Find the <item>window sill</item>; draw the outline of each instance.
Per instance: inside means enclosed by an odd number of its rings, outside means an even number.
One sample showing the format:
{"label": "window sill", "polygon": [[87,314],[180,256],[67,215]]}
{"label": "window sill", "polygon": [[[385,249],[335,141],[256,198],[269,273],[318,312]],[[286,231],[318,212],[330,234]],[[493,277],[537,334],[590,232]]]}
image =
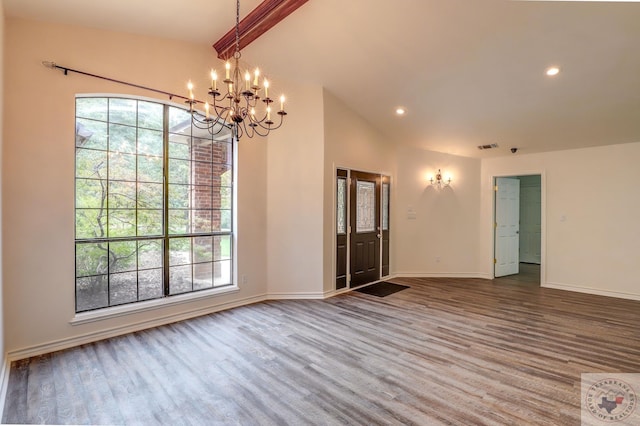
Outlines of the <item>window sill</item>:
{"label": "window sill", "polygon": [[147,301],[106,308],[88,312],[76,314],[69,322],[73,326],[134,314],[163,308],[187,303],[216,296],[238,292],[240,288],[236,285],[232,285],[221,288],[206,290]]}

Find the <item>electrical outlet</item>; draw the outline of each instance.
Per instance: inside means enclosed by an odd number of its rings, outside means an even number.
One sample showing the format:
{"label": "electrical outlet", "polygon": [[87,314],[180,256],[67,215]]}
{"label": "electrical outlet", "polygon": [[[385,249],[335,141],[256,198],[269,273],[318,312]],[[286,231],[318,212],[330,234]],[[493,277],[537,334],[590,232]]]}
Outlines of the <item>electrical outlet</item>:
{"label": "electrical outlet", "polygon": [[248,283],[248,279],[247,275],[242,275],[242,284],[245,285]]}

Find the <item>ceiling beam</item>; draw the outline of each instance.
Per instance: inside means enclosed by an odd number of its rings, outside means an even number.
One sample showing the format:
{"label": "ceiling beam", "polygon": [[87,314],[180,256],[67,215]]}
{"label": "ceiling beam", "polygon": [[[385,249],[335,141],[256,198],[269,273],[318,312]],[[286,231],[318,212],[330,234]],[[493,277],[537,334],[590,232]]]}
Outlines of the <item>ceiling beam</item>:
{"label": "ceiling beam", "polygon": [[[308,1],[309,0],[265,0],[239,22],[239,45],[241,50]],[[212,45],[218,54],[219,59],[226,60],[233,56],[235,49],[235,26],[219,40]]]}

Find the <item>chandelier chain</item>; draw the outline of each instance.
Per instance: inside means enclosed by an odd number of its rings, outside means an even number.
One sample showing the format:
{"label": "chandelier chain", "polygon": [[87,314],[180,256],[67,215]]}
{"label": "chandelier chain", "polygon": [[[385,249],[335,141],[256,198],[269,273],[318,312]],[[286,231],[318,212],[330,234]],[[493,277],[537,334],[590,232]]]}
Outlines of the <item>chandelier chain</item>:
{"label": "chandelier chain", "polygon": [[239,28],[240,16],[240,0],[237,0],[236,3],[237,3],[236,10],[236,19],[235,36],[235,40],[236,44],[235,49],[235,53],[236,57],[239,54],[240,50],[240,36],[239,32],[240,32]]}

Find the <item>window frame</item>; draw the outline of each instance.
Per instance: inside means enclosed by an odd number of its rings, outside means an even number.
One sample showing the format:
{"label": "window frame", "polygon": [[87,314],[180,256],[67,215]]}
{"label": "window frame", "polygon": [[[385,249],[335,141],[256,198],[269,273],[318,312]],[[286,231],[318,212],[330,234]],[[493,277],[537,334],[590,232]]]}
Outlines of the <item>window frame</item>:
{"label": "window frame", "polygon": [[[183,105],[156,99],[125,94],[77,94],[74,98],[74,122],[76,126],[74,145],[74,290],[74,317],[72,324],[81,323],[97,319],[186,302],[190,300],[238,291],[237,280],[236,222],[237,218],[237,140],[230,125],[227,141],[216,141],[217,137],[210,136],[212,157],[208,165],[211,169],[211,183],[201,187],[211,188],[211,205],[207,208],[212,218],[218,211],[219,219],[219,229],[213,230],[213,218],[211,228],[205,232],[195,232],[191,213],[197,210],[192,206],[193,200],[189,191],[187,211],[189,232],[171,233],[169,226],[169,214],[171,207],[169,200],[169,186],[176,183],[171,181],[169,168],[171,135],[178,134],[171,131],[169,117],[172,107],[188,113],[188,109]],[[140,151],[138,147],[140,130],[150,130],[138,121],[140,110],[139,102],[153,103],[162,106],[162,153],[160,157],[162,165],[162,206],[160,212],[161,232],[156,235],[138,235],[138,220],[134,226],[135,236],[110,237],[108,229],[104,237],[89,238],[85,236],[78,237],[78,180],[90,180],[78,175],[79,149],[86,149],[77,140],[79,119],[88,119],[78,115],[78,100],[88,98],[105,99],[107,103],[106,118],[99,121],[109,128],[113,123],[108,113],[112,99],[135,101],[135,125],[128,125],[136,130],[135,144],[136,178],[131,183],[136,189],[135,215],[136,220],[141,209],[138,202],[140,181],[138,173]],[[78,280],[84,277],[78,273],[78,245],[101,243],[105,244],[135,242],[136,267],[132,272],[136,273],[135,287],[136,299],[112,304],[110,282],[113,274],[109,268],[102,274],[106,279],[106,305],[79,309]],[[139,266],[139,242],[150,241],[160,241],[162,256],[162,264],[154,269],[161,270],[162,282],[162,294],[156,297],[140,300],[140,281],[139,272],[145,270]],[[187,264],[191,269],[190,290],[172,293],[170,274],[170,241],[179,238],[189,239],[191,260]],[[194,135],[194,126],[190,125],[188,133],[181,135],[189,141],[189,163],[187,184],[190,188],[199,185],[193,181],[195,160],[191,158],[194,139],[203,140],[202,134]],[[211,238],[211,260],[199,262],[194,261],[194,241],[198,238]],[[195,267],[205,263],[211,264],[211,286],[198,289],[194,284]],[[111,182],[121,182],[109,176],[108,167],[105,180],[107,196],[102,186],[103,203],[100,209],[106,211],[105,217],[109,216],[109,190]],[[216,285],[215,270],[217,265],[227,262],[228,282]],[[228,252],[226,258],[220,249],[219,258],[214,254],[216,238],[228,238]],[[213,155],[215,143],[225,143],[226,162],[216,162]],[[223,191],[228,193],[229,208],[224,210],[221,204],[215,209],[214,188],[218,188],[217,201],[222,203]],[[227,184],[222,183],[222,174],[218,175],[219,182],[214,184],[216,166],[230,173]],[[103,152],[105,156],[122,153],[112,150],[108,138]],[[229,229],[222,230],[222,215],[228,209]],[[111,251],[107,248],[110,258]],[[102,182],[101,177],[96,180]]]}

